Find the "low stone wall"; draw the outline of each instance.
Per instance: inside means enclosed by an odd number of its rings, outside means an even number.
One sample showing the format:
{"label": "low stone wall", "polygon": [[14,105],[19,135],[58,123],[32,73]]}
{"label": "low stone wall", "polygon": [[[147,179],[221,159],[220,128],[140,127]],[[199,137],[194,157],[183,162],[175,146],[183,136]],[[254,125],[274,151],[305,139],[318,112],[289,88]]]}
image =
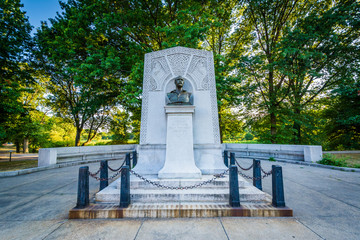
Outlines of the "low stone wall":
{"label": "low stone wall", "polygon": [[57,148],[42,148],[39,150],[38,165],[39,167],[68,162],[87,161],[95,161],[120,159],[124,158],[126,153],[134,151],[138,146],[134,144],[130,145],[117,145],[95,146],[69,147]]}
{"label": "low stone wall", "polygon": [[322,159],[322,146],[306,145],[292,145],[270,144],[223,144],[224,150],[231,152],[235,152],[237,157],[251,158],[260,159],[268,159],[271,157],[275,159],[282,160],[289,160],[311,162],[316,162]]}
{"label": "low stone wall", "polygon": [[[38,166],[40,167],[69,162],[88,161],[95,161],[119,159],[124,158],[125,153],[134,151],[139,146],[134,144],[132,145],[118,145],[96,146],[69,147],[61,148],[43,148],[39,150]],[[253,158],[260,159],[268,159],[272,157],[279,160],[289,160],[311,162],[316,162],[322,159],[322,146],[304,145],[291,145],[269,144],[223,144],[223,149],[231,152],[235,152],[237,157]]]}

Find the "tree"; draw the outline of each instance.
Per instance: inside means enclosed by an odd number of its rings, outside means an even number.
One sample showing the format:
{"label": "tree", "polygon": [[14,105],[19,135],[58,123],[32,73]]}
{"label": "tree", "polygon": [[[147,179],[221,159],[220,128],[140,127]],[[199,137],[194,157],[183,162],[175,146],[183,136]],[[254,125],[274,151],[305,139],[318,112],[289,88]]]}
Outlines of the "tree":
{"label": "tree", "polygon": [[360,89],[359,72],[357,72],[353,79],[340,83],[332,92],[331,96],[327,99],[328,103],[328,106],[323,113],[322,117],[327,120],[323,130],[326,137],[324,142],[325,148],[330,149],[328,150],[360,149],[360,114],[359,116],[360,108]]}
{"label": "tree", "polygon": [[126,83],[126,77],[129,73],[131,68],[131,44],[121,32],[114,31],[116,23],[109,18],[111,3],[90,0],[82,1],[71,0],[66,3],[60,2],[64,12],[54,19],[50,19],[51,27],[44,23],[36,35],[39,63],[48,75],[50,79],[48,86],[51,94],[49,98],[53,110],[61,117],[72,119],[76,130],[75,146],[80,145],[80,138],[84,127],[90,128],[88,139],[85,143],[89,142],[96,134],[97,130],[105,123],[106,113],[118,102],[118,98]]}
{"label": "tree", "polygon": [[293,116],[294,143],[302,143],[301,127],[306,121],[306,116],[303,111],[323,93],[342,82],[353,79],[360,66],[360,45],[358,41],[360,32],[360,3],[352,1],[341,1],[335,3],[332,7],[323,11],[312,12],[306,17],[299,20],[296,26],[286,34],[280,43],[280,50],[282,57],[275,64],[286,77],[284,82],[289,88],[289,95],[287,99]]}
{"label": "tree", "polygon": [[0,92],[1,96],[0,107],[0,140],[3,141],[10,138],[9,131],[13,129],[15,119],[16,119],[27,114],[26,106],[23,105],[20,99],[23,92],[29,91],[29,88],[32,83],[31,70],[29,66],[29,61],[31,45],[31,39],[30,35],[31,27],[26,17],[24,12],[19,9],[22,7],[19,0],[0,0]]}
{"label": "tree", "polygon": [[239,29],[249,33],[250,42],[244,46],[248,49],[245,55],[239,56],[239,73],[247,79],[241,83],[244,90],[243,103],[246,107],[248,119],[256,126],[254,130],[262,134],[262,140],[273,142],[288,142],[301,143],[301,125],[309,124],[310,116],[305,112],[311,112],[311,104],[340,80],[346,78],[350,72],[358,67],[358,23],[359,3],[352,1],[307,1],[289,0],[285,1],[267,0],[243,1],[244,13],[239,20]]}
{"label": "tree", "polygon": [[131,131],[131,120],[130,115],[127,111],[119,110],[118,110],[113,114],[112,119],[110,125],[110,131],[112,134],[112,142],[116,144],[122,144],[127,143],[130,137]]}

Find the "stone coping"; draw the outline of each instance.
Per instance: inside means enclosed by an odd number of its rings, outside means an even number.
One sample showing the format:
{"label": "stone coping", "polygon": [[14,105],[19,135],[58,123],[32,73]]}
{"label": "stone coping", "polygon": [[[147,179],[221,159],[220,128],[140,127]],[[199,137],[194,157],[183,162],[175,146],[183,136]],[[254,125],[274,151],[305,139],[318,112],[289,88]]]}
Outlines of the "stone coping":
{"label": "stone coping", "polygon": [[[0,178],[16,176],[18,175],[22,175],[45,170],[59,168],[71,166],[81,165],[81,164],[98,162],[101,160],[83,160],[85,161],[68,162],[47,166],[25,169],[14,171],[0,172]],[[277,159],[274,163],[276,162],[280,162],[289,163],[308,166],[323,168],[331,169],[336,170],[348,172],[360,172],[360,168],[336,167],[338,166],[325,165],[316,163],[314,163],[301,161]],[[270,160],[262,159],[260,160],[264,161],[268,161]],[[248,159],[252,159],[254,158],[250,158]]]}
{"label": "stone coping", "polygon": [[17,176],[19,175],[23,175],[36,172],[53,169],[79,165],[89,163],[99,162],[102,160],[83,160],[85,161],[80,161],[68,162],[46,166],[31,168],[18,170],[14,171],[0,172],[0,178]]}
{"label": "stone coping", "polygon": [[[280,162],[296,164],[301,165],[316,167],[337,170],[348,172],[360,172],[360,168],[356,168],[340,167],[330,165],[326,165],[315,163],[301,161],[289,160],[276,159],[276,161],[270,161],[271,162]],[[269,160],[264,159],[260,159],[264,161],[269,161]],[[254,158],[250,158],[248,159],[252,159]]]}

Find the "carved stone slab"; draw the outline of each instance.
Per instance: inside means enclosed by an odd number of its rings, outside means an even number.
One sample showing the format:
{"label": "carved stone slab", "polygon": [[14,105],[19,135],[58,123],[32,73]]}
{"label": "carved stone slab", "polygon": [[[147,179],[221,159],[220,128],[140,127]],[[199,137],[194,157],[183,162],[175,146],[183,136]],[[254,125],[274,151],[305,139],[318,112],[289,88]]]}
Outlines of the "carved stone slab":
{"label": "carved stone slab", "polygon": [[197,110],[200,109],[198,114],[194,116],[195,126],[196,130],[198,124],[206,126],[206,130],[194,131],[195,144],[220,144],[218,113],[216,95],[214,65],[212,52],[203,50],[199,50],[182,47],[176,47],[146,54],[145,61],[143,91],[140,144],[165,144],[166,140],[165,115],[163,107],[164,105],[165,93],[174,89],[174,85],[173,81],[175,77],[181,76],[186,80],[184,88],[193,93],[194,99]]}
{"label": "carved stone slab", "polygon": [[225,167],[221,159],[221,150],[215,78],[213,55],[211,51],[200,50],[182,47],[171,48],[146,54],[145,58],[142,101],[142,108],[139,153],[139,159],[138,164],[135,169],[139,174],[157,174],[164,166],[166,155],[165,147],[167,142],[167,124],[165,110],[167,93],[175,89],[174,79],[180,75],[184,80],[184,84],[183,89],[192,93],[195,110],[192,120],[193,132],[193,142],[195,162],[196,166],[201,170],[202,174],[220,173]]}

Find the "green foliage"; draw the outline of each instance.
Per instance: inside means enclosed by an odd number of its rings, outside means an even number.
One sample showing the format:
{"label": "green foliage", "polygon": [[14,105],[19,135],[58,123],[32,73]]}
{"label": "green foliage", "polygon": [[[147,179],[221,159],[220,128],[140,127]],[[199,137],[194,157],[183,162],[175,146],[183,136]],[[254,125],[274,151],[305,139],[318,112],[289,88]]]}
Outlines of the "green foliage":
{"label": "green foliage", "polygon": [[271,157],[267,160],[274,162],[276,162],[276,159],[272,157]]}
{"label": "green foliage", "polygon": [[254,136],[249,132],[248,131],[245,135],[244,139],[245,137],[245,141],[246,140],[250,141],[254,139]]}
{"label": "green foliage", "polygon": [[81,1],[71,0],[66,3],[60,3],[64,12],[51,21],[52,26],[43,25],[36,35],[39,63],[48,75],[50,79],[48,87],[51,93],[49,99],[54,111],[61,116],[72,120],[77,132],[74,145],[80,145],[80,136],[84,128],[90,129],[88,139],[82,144],[86,144],[93,139],[100,128],[106,124],[110,109],[119,101],[118,96],[126,83],[126,78],[131,67],[131,53],[130,42],[126,40],[124,34],[120,31],[114,31],[117,23],[112,18],[111,3],[94,1]]}
{"label": "green foliage", "polygon": [[323,113],[323,118],[327,119],[326,123],[323,130],[326,137],[326,140],[324,145],[325,149],[330,150],[360,149],[360,83],[358,78],[354,81],[348,81],[341,84],[335,89],[333,90],[329,99],[327,99],[328,107]]}
{"label": "green foliage", "polygon": [[130,127],[131,119],[129,113],[125,111],[118,110],[113,116],[113,117],[110,124],[110,130],[113,135],[112,136],[112,144],[122,144],[127,143],[130,137],[131,125]]}
{"label": "green foliage", "polygon": [[31,39],[30,35],[31,27],[26,17],[24,12],[20,9],[22,5],[19,0],[0,0],[0,100],[0,138],[1,143],[12,136],[9,130],[13,130],[14,123],[13,125],[14,118],[18,118],[27,114],[27,110],[21,101],[21,96],[23,92],[29,91],[29,88],[32,83],[31,70],[29,66],[29,55],[31,48]]}
{"label": "green foliage", "polygon": [[[314,112],[314,104],[325,92],[330,90],[342,80],[356,78],[359,67],[359,14],[360,4],[355,1],[304,1],[306,2],[287,0],[289,1],[246,1],[243,22],[243,29],[249,29],[253,34],[253,40],[248,43],[252,50],[240,57],[239,66],[241,73],[247,78],[241,85],[245,89],[243,101],[249,112],[248,118],[255,127],[262,140],[268,142],[304,144],[320,142],[318,138],[310,138],[319,128],[321,124],[314,116],[320,114]],[[258,112],[254,119],[254,110]]]}
{"label": "green foliage", "polygon": [[6,171],[13,171],[22,169],[33,168],[38,166],[38,161],[36,160],[26,160],[24,161],[20,161],[4,162],[0,162],[0,170],[1,172]]}
{"label": "green foliage", "polygon": [[220,113],[219,111],[220,119],[220,125],[222,137],[223,140],[229,141],[240,140],[244,138],[244,134],[243,125],[244,125],[240,118],[239,113],[234,112],[236,111],[232,111],[229,109],[223,109]]}
{"label": "green foliage", "polygon": [[342,167],[347,167],[346,158],[338,157],[334,156],[336,155],[328,154],[324,154],[322,160],[318,161],[319,164],[335,166]]}
{"label": "green foliage", "polygon": [[[44,23],[36,35],[36,69],[30,60],[32,43],[30,35],[31,27],[20,8],[20,0],[0,0],[1,53],[0,62],[1,99],[0,106],[0,140],[14,141],[19,147],[26,138],[34,151],[40,147],[84,145],[94,140],[96,144],[102,144],[97,132],[110,128],[114,143],[127,143],[130,139],[135,142],[139,141],[143,75],[145,53],[176,46],[182,46],[210,50],[214,53],[215,73],[220,127],[222,140],[231,142],[244,140],[265,143],[324,144],[324,149],[360,149],[359,63],[360,3],[356,1],[315,1],[277,0],[271,1],[255,0],[235,1],[197,0],[179,1],[143,0],[125,1],[69,0],[61,3],[63,12],[50,21],[51,25]],[[45,106],[51,107],[52,112],[44,113]]]}

